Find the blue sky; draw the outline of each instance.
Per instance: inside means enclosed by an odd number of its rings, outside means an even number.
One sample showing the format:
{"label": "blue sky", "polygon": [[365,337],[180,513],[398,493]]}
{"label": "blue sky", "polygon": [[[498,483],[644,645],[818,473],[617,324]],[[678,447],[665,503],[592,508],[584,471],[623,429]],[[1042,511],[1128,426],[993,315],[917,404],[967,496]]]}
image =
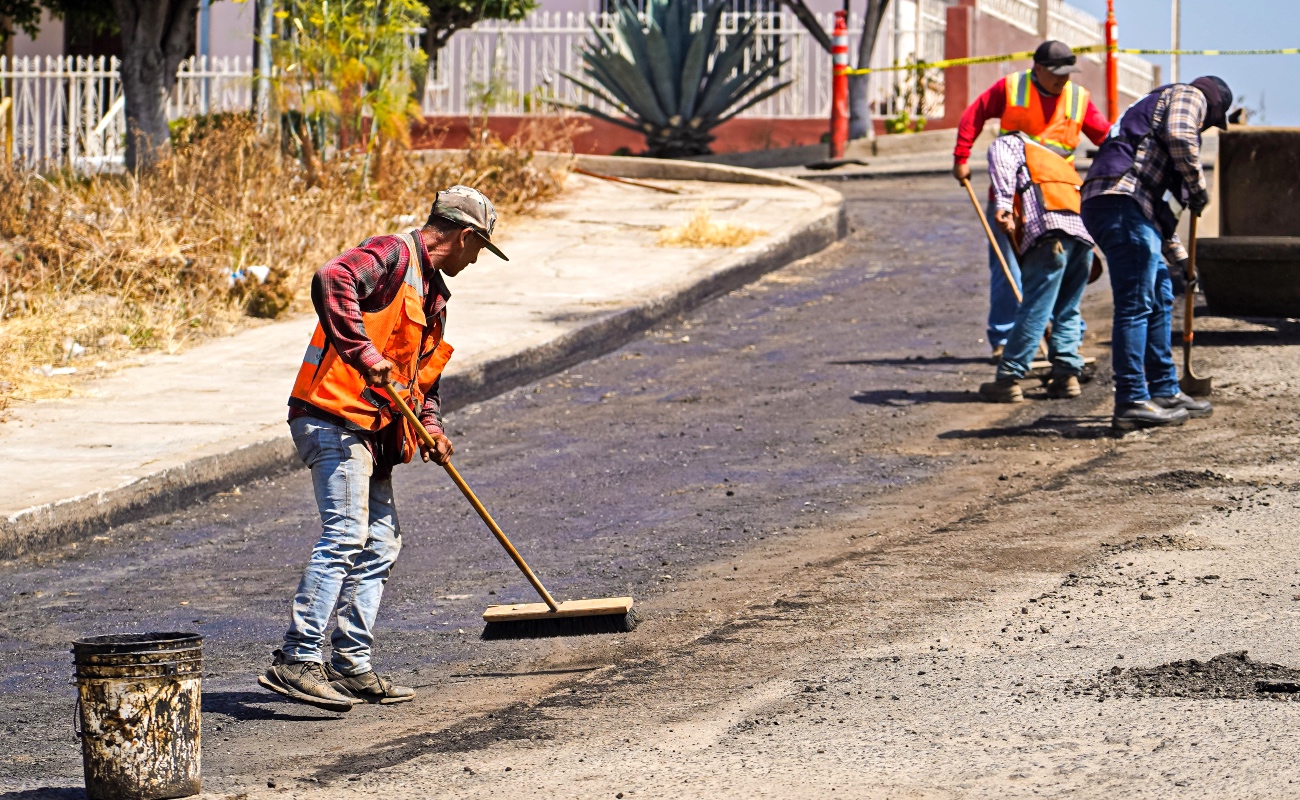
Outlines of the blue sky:
{"label": "blue sky", "polygon": [[[1300,47],[1300,2],[1293,0],[1181,0],[1181,36],[1183,49],[1255,49]],[[1183,81],[1204,74],[1216,74],[1226,80],[1245,105],[1258,111],[1263,94],[1267,125],[1300,125],[1300,55],[1182,57],[1180,67]],[[1115,0],[1121,47],[1169,49],[1170,45],[1170,0]],[[1106,12],[1106,0],[1067,0],[1073,5],[1103,19]],[[1168,80],[1168,56],[1144,56],[1162,66],[1164,79]]]}

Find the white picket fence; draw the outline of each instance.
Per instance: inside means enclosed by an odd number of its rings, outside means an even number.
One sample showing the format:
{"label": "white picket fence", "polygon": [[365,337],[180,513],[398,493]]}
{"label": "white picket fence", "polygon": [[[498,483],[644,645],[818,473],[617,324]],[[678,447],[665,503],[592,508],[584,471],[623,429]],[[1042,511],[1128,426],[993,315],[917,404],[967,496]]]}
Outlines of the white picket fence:
{"label": "white picket fence", "polygon": [[[28,167],[70,164],[78,168],[93,170],[121,164],[125,140],[125,113],[117,58],[55,57],[0,58],[0,140],[9,159]],[[169,119],[216,112],[248,110],[251,102],[252,58],[221,58],[193,57],[181,63],[167,106]]]}

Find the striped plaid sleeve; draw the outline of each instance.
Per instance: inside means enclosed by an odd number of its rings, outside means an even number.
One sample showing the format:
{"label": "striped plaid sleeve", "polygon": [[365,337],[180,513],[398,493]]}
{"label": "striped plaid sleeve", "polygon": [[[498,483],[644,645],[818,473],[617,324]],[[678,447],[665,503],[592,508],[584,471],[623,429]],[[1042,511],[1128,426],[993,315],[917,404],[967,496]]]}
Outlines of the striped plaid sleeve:
{"label": "striped plaid sleeve", "polygon": [[382,360],[382,356],[371,342],[365,331],[362,314],[362,305],[376,290],[385,285],[394,271],[403,268],[401,240],[396,237],[384,236],[370,239],[334,258],[317,271],[312,284],[313,304],[327,337],[345,363],[362,372]]}
{"label": "striped plaid sleeve", "polygon": [[[997,138],[990,144],[987,154],[988,167],[996,209],[1000,211],[1012,211],[1016,184],[1016,174],[1019,166],[1023,161],[1023,143],[1016,136],[1003,136]],[[1018,153],[1016,145],[1021,145]]]}
{"label": "striped plaid sleeve", "polygon": [[1169,105],[1163,130],[1159,132],[1169,154],[1172,167],[1178,171],[1186,188],[1190,206],[1198,209],[1204,206],[1207,199],[1207,185],[1200,159],[1200,131],[1208,109],[1208,104],[1203,94],[1192,86],[1179,84],[1171,89]]}

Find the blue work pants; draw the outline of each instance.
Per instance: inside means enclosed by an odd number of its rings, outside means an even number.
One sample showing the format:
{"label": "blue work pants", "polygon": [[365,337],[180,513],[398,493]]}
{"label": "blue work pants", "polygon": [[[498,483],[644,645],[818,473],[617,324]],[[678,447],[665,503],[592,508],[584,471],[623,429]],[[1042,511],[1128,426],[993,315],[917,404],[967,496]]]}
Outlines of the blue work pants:
{"label": "blue work pants", "polygon": [[1050,321],[1052,330],[1048,343],[1053,376],[1078,375],[1085,364],[1079,352],[1083,334],[1083,328],[1079,305],[1085,289],[1092,261],[1092,245],[1072,236],[1047,235],[1039,239],[1021,259],[1021,277],[1024,295],[997,372],[998,379],[1019,379],[1029,371],[1034,355]]}
{"label": "blue work pants", "polygon": [[1171,397],[1179,392],[1177,373],[1171,349],[1172,286],[1168,267],[1162,255],[1163,237],[1155,224],[1146,217],[1137,201],[1126,195],[1102,195],[1085,200],[1082,207],[1082,218],[1088,230],[1105,254],[1113,293],[1114,319],[1112,334],[1112,362],[1115,378],[1117,404],[1147,401],[1152,397]]}
{"label": "blue work pants", "polygon": [[341,674],[354,675],[369,671],[374,627],[383,590],[402,545],[390,480],[374,480],[372,455],[357,435],[344,427],[310,417],[298,417],[289,422],[297,453],[310,470],[322,529],[293,601],[291,623],[282,648],[286,660],[323,662],[324,635],[332,617],[336,624],[331,638],[332,664]]}

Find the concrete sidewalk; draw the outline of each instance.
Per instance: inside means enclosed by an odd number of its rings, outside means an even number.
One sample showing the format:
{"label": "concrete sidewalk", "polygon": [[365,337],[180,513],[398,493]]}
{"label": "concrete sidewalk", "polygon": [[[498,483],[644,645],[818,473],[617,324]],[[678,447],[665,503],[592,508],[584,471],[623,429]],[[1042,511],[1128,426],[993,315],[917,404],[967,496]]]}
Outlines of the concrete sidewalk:
{"label": "concrete sidewalk", "polygon": [[[447,338],[457,349],[443,383],[447,410],[480,400],[615,347],[657,321],[830,244],[843,233],[842,200],[833,190],[756,171],[709,165],[603,157],[582,159],[587,170],[655,179],[682,192],[672,195],[572,174],[564,196],[528,217],[510,219],[502,230],[502,246],[512,259],[506,263],[486,254],[459,278],[452,279]],[[181,506],[236,483],[296,462],[284,423],[288,393],[316,319],[308,316],[254,328],[174,355],[152,355],[145,364],[84,384],[81,397],[18,406],[0,428],[0,459],[6,466],[0,489],[0,558],[79,538],[136,515]],[[659,227],[684,223],[703,204],[718,218],[765,231],[753,244],[732,250],[660,248],[655,242]]]}

